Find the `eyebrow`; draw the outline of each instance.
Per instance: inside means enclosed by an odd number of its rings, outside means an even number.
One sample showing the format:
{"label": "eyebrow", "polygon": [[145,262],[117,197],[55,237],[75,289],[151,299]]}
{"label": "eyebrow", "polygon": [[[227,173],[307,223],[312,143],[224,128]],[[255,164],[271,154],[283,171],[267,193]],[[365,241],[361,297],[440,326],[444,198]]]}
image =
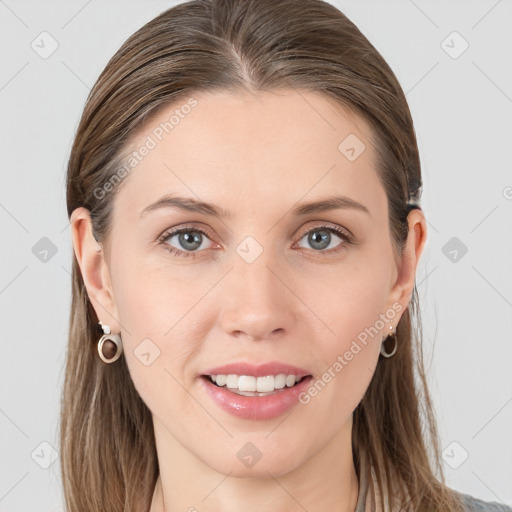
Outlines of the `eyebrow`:
{"label": "eyebrow", "polygon": [[230,218],[231,214],[219,207],[209,203],[190,198],[181,197],[170,195],[166,195],[142,210],[140,217],[142,217],[151,211],[152,211],[162,208],[174,208],[189,212],[201,213],[202,214],[219,218],[223,217]]}
{"label": "eyebrow", "polygon": [[[193,198],[188,198],[170,195],[166,195],[142,210],[140,218],[152,211],[162,208],[174,208],[189,212],[199,213],[218,218],[231,218],[231,213],[213,204],[197,200]],[[294,208],[291,213],[296,216],[301,216],[338,209],[351,209],[364,212],[370,215],[368,208],[362,204],[350,198],[343,196],[333,196],[323,200],[306,203],[304,203]]]}
{"label": "eyebrow", "polygon": [[368,208],[362,204],[352,199],[345,196],[334,196],[323,200],[307,203],[300,205],[292,210],[292,214],[298,216],[338,209],[352,209],[364,212],[370,215]]}

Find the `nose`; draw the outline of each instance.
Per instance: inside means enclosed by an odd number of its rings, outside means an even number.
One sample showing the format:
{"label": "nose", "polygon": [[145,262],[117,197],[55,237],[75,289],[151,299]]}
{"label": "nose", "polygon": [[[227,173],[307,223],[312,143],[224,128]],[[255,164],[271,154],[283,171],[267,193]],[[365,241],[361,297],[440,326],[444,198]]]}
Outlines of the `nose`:
{"label": "nose", "polygon": [[235,254],[234,266],[226,278],[220,321],[223,332],[234,338],[256,341],[263,340],[277,340],[289,334],[296,324],[298,318],[296,310],[298,301],[291,290],[292,286],[286,281],[292,279],[286,271],[277,266],[275,261],[264,251],[256,261],[249,263]]}

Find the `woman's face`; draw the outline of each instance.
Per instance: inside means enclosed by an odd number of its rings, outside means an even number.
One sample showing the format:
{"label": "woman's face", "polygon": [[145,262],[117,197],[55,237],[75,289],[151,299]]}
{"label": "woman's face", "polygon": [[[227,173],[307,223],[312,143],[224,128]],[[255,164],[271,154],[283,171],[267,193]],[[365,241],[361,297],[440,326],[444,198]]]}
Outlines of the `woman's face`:
{"label": "woman's face", "polygon": [[[366,123],[317,93],[285,91],[252,95],[209,93],[192,94],[193,100],[170,105],[149,120],[130,142],[130,149],[137,152],[137,164],[124,179],[115,198],[111,235],[106,246],[111,300],[95,306],[100,319],[122,335],[125,357],[136,389],[153,414],[156,435],[161,447],[190,453],[213,468],[233,476],[283,474],[305,462],[336,438],[350,439],[352,413],[364,395],[377,365],[382,337],[396,325],[409,300],[414,268],[402,277],[393,254],[388,223],[388,201],[377,175],[375,156]],[[300,392],[289,386],[268,396],[243,396],[208,382],[204,376],[220,365],[251,364],[216,371],[229,375],[245,375],[250,378],[228,380],[239,385],[281,386],[283,377],[257,380],[249,377],[301,373],[285,366],[294,366],[310,376],[300,383]],[[165,203],[151,207],[165,196],[185,199],[187,208]],[[219,215],[212,215],[211,208],[192,206],[199,202],[211,204]],[[331,199],[330,205],[304,207]],[[187,228],[181,235],[171,231]]]}

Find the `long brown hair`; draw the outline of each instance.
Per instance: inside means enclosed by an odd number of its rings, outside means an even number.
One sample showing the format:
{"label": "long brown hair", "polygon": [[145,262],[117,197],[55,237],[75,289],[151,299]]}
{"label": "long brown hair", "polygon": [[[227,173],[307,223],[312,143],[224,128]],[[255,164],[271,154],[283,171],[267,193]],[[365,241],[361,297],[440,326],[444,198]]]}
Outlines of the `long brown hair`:
{"label": "long brown hair", "polygon": [[[368,121],[378,158],[376,171],[387,193],[391,236],[396,255],[400,255],[407,236],[408,199],[420,200],[422,180],[416,137],[406,98],[393,72],[376,49],[351,21],[332,5],[319,0],[193,0],[166,10],[129,37],[108,63],[89,94],[71,150],[67,176],[67,215],[82,206],[91,211],[94,238],[104,243],[110,230],[112,205],[118,186],[105,197],[99,193],[120,167],[125,146],[142,122],[165,106],[191,96],[195,91],[258,91],[290,88],[320,92]],[[60,455],[65,500],[68,512],[129,512],[148,511],[159,470],[151,414],[134,387],[124,357],[107,366],[97,357],[98,321],[85,289],[77,259],[73,256],[72,299],[65,380],[63,389],[60,430]],[[454,511],[463,510],[452,490],[445,485],[433,410],[427,387],[421,349],[421,329],[416,286],[412,298],[397,327],[398,350],[392,358],[380,361],[365,395],[353,414],[353,450],[356,472],[361,479],[362,456],[367,457],[374,470],[382,510],[389,510],[386,497],[401,500],[400,510]]]}

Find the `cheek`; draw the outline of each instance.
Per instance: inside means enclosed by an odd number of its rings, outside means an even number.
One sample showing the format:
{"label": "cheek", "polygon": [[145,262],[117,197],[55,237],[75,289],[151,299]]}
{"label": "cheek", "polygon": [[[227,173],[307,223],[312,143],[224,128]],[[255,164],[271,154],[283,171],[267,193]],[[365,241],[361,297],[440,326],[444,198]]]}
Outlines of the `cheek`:
{"label": "cheek", "polygon": [[186,321],[194,306],[208,290],[208,283],[201,277],[194,276],[182,269],[164,265],[145,264],[142,259],[136,262],[124,261],[116,267],[116,271],[113,275],[113,284],[119,319],[127,330],[134,333],[138,336],[153,336],[165,344],[177,332]]}
{"label": "cheek", "polygon": [[312,428],[327,428],[332,435],[347,421],[363,397],[373,377],[379,356],[383,321],[381,320],[386,298],[379,283],[368,281],[358,288],[348,288],[331,296],[335,299],[331,305],[326,305],[322,311],[327,312],[324,321],[334,333],[328,332],[326,336],[318,337],[315,350],[322,360],[322,371],[301,398],[301,402],[310,411],[308,417],[312,423]]}
{"label": "cheek", "polygon": [[[127,261],[116,267],[116,273],[112,275],[118,318],[122,326],[123,346],[128,367],[135,386],[142,398],[154,412],[157,402],[179,392],[181,388],[176,382],[185,383],[184,372],[188,362],[199,349],[202,337],[203,323],[197,321],[193,313],[193,305],[201,296],[201,291],[172,279],[162,270],[146,269],[142,266],[131,265]],[[155,390],[161,390],[161,393],[155,394]]]}
{"label": "cheek", "polygon": [[307,298],[307,303],[328,328],[324,330],[325,335],[319,338],[325,353],[329,354],[330,360],[341,351],[347,350],[352,340],[358,338],[364,341],[365,332],[369,338],[380,338],[374,330],[387,329],[387,325],[383,326],[382,318],[388,301],[390,272],[385,265],[376,261],[352,265],[341,266],[336,273],[324,276],[320,279],[309,280],[309,291],[303,290],[303,296]]}
{"label": "cheek", "polygon": [[317,377],[321,380],[312,391],[311,401],[317,400],[317,406],[321,408],[333,405],[349,414],[358,404],[371,381],[379,355],[382,333],[386,332],[392,317],[386,313],[385,309],[388,297],[389,272],[384,265],[376,261],[357,267],[353,266],[345,272],[340,270],[339,279],[324,280],[317,288],[318,292],[308,295],[308,304],[319,316],[327,328],[322,328],[322,335],[317,337],[315,350],[322,360],[323,373]]}

